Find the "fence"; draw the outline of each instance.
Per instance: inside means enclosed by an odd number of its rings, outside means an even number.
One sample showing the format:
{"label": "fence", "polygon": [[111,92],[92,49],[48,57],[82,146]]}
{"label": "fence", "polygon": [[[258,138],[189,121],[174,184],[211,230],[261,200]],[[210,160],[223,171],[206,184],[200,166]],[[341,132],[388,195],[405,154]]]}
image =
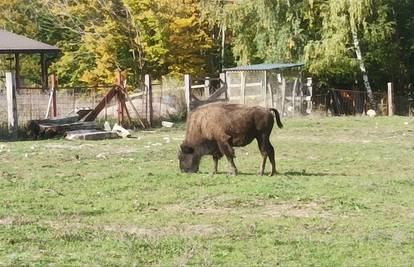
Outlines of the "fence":
{"label": "fence", "polygon": [[394,99],[394,104],[395,108],[394,109],[394,113],[395,115],[406,116],[413,116],[414,114],[414,98],[407,96],[395,96]]}
{"label": "fence", "polygon": [[[227,89],[227,84],[232,85],[231,81],[224,81],[225,77],[215,78],[192,79],[188,75],[184,91],[180,83],[170,86],[162,82],[151,82],[151,90],[146,86],[128,91],[129,97],[126,105],[129,110],[134,106],[141,118],[148,118],[152,116],[160,118],[183,117],[188,106],[184,97],[192,97],[190,103],[195,106],[212,101],[225,101],[235,93]],[[311,106],[307,100],[307,93],[301,92],[293,80],[292,88],[298,88],[294,90],[284,90],[284,96],[278,91],[279,85],[274,85],[269,89],[274,90],[272,98],[275,103],[267,103],[275,106],[279,105],[285,115],[296,110],[306,110],[307,115],[310,107],[313,111],[333,115],[347,115],[366,114],[368,107],[368,98],[366,92],[349,90],[330,89],[327,94],[313,95]],[[80,109],[94,109],[114,85],[103,85],[91,87],[67,87],[59,88],[56,92],[56,116],[65,116],[75,112]],[[44,118],[51,113],[51,90],[44,90],[40,88],[17,88],[16,93],[18,119],[19,125],[24,125],[27,121]],[[414,111],[414,100],[406,96],[394,96],[394,111],[396,115],[412,115]],[[98,117],[103,119],[116,118],[118,114],[118,100],[114,98],[106,104]],[[0,126],[5,127],[8,121],[7,108],[7,97],[5,88],[0,88]],[[383,93],[374,93],[377,115],[388,115],[387,104],[387,95]],[[292,100],[279,103],[278,97]],[[288,81],[285,85],[282,80],[282,87],[288,88]],[[136,119],[136,114],[130,112],[131,117]],[[269,83],[273,80],[269,74]],[[310,88],[303,85],[302,89]],[[254,93],[248,92],[247,96]]]}
{"label": "fence", "polygon": [[[325,113],[326,115],[339,116],[343,116],[365,114],[370,107],[367,92],[363,91],[336,89],[329,89],[327,94],[314,95],[312,98],[313,106],[313,112],[320,113]],[[394,96],[393,103],[392,103],[394,114],[404,116],[408,116],[413,114],[413,105],[414,101],[406,96]],[[387,92],[377,92],[373,94],[376,106],[374,108],[377,115],[388,115],[389,113]]]}
{"label": "fence", "polygon": [[[166,118],[170,118],[174,116],[180,116],[185,107],[182,87],[170,87],[160,82],[154,82],[151,87],[151,91],[145,86],[132,90],[128,91],[129,98],[126,102],[127,109],[131,111],[133,105],[141,118],[148,118],[151,109],[155,119]],[[56,91],[56,116],[61,117],[76,113],[79,109],[94,109],[97,105],[113,87],[113,85],[104,85],[89,87],[82,86],[76,87],[59,87]],[[19,125],[23,126],[30,120],[44,119],[47,115],[52,116],[52,90],[44,90],[41,88],[31,87],[33,88],[17,88],[16,92],[17,112]],[[104,108],[97,117],[102,119],[117,118],[118,112],[118,101],[116,97],[104,105]],[[7,95],[6,90],[0,88],[0,126],[4,128],[7,127],[8,116],[7,105]],[[138,118],[135,112],[129,112],[132,119]],[[149,92],[152,92],[150,100],[148,94]]]}
{"label": "fence", "polygon": [[227,87],[224,75],[221,73],[219,78],[212,78],[208,77],[202,78],[194,78],[187,74],[184,77],[184,85],[185,99],[187,108],[187,112],[189,112],[193,109],[204,104],[220,101],[227,101]]}

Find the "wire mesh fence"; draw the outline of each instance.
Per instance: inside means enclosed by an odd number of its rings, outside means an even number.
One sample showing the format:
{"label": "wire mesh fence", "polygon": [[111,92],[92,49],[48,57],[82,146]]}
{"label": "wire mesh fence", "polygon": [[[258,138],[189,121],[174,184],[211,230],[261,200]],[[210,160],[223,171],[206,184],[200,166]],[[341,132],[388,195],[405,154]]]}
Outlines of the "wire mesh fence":
{"label": "wire mesh fence", "polygon": [[[327,94],[312,95],[312,113],[336,116],[365,114],[370,107],[367,92],[361,91],[330,89]],[[91,87],[61,87],[56,92],[57,117],[63,117],[73,114],[81,109],[93,109],[113,87],[113,85],[104,85]],[[157,81],[152,84],[152,111],[155,119],[166,118],[183,118],[186,111],[186,105],[182,85],[170,86]],[[43,119],[52,115],[51,100],[51,91],[38,88],[20,88],[16,91],[17,109],[19,125],[23,126],[30,120]],[[286,113],[297,110],[297,114],[309,107],[300,106],[307,101],[302,101],[304,96],[299,90],[284,90],[283,98],[291,101],[279,101],[280,89],[284,84],[277,84],[277,77],[269,77],[270,82],[276,83],[271,86],[272,94],[269,90],[260,95],[258,90],[264,90],[258,85],[259,81],[252,79],[247,80],[252,90],[246,93],[246,98],[252,101],[259,93],[260,97],[256,101],[274,101],[274,106],[278,106]],[[138,115],[131,110],[136,110],[141,118],[148,119],[149,111],[149,103],[146,88],[142,87],[128,92],[130,98],[126,105],[133,120]],[[414,100],[406,96],[396,96],[394,100],[395,108],[395,114],[407,116],[414,114]],[[118,102],[116,97],[104,105],[105,107],[98,116],[98,119],[104,119],[117,118],[118,110]],[[5,90],[0,90],[0,128],[7,127],[7,96]],[[387,97],[385,93],[374,93],[377,115],[387,115]],[[239,88],[230,88],[230,95],[235,97]],[[299,88],[294,83],[290,85],[285,88]],[[264,97],[264,93],[271,94],[269,99]],[[298,96],[292,97],[294,91]]]}
{"label": "wire mesh fence", "polygon": [[373,94],[375,106],[371,106],[368,96],[367,92],[363,91],[348,90],[338,89],[329,89],[327,94],[314,95],[312,98],[314,112],[320,113],[320,114],[324,112],[326,115],[339,116],[346,116],[355,115],[366,114],[369,109],[374,109],[377,115],[388,115],[387,104],[387,94],[379,92]]}
{"label": "wire mesh fence", "polygon": [[[113,85],[101,85],[103,86],[85,87],[63,87],[56,90],[56,113],[57,117],[63,117],[76,114],[77,111],[82,109],[86,110],[94,109],[103,98],[113,87]],[[17,112],[19,125],[24,126],[29,120],[35,120],[44,119],[53,115],[52,108],[52,91],[34,87],[30,88],[19,88],[16,92]],[[166,118],[171,118],[177,116],[182,116],[185,106],[182,88],[169,87],[159,83],[153,85],[152,102],[152,107],[155,119]],[[135,119],[139,116],[144,119],[148,117],[149,110],[147,92],[144,87],[128,91],[129,99],[126,103],[131,119]],[[117,118],[118,112],[118,99],[115,97],[105,104],[105,108],[98,114],[98,119],[113,119]],[[7,110],[7,96],[5,90],[0,90],[0,124],[4,128],[7,124],[8,117]],[[136,109],[138,114],[134,113]]]}

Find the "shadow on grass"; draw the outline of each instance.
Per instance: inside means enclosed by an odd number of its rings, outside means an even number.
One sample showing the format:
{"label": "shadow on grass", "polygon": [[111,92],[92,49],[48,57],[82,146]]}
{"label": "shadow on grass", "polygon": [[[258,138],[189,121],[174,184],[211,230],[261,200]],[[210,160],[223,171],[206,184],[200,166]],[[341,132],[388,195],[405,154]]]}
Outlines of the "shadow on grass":
{"label": "shadow on grass", "polygon": [[[330,176],[334,177],[339,176],[348,176],[347,174],[341,173],[330,173],[316,172],[292,171],[289,171],[285,172],[277,172],[275,176],[273,177],[284,176],[288,176],[286,177],[293,176],[298,176],[317,177],[323,177]],[[198,172],[198,174],[211,175],[222,175],[233,176],[227,172],[223,171],[220,171],[215,174],[211,172],[205,171],[201,171],[203,172]],[[269,172],[265,172],[265,174],[263,175],[256,173],[241,172],[239,171],[237,175],[249,176],[269,176]]]}
{"label": "shadow on grass", "polygon": [[279,175],[292,176],[301,176],[316,177],[335,176],[348,176],[347,174],[341,173],[331,173],[315,172],[297,171],[289,171],[282,173],[278,173]]}
{"label": "shadow on grass", "polygon": [[[290,170],[291,171],[281,172],[277,172],[273,177],[283,176],[290,177],[294,176],[313,177],[318,177],[333,176],[331,177],[340,176],[348,176],[348,174],[344,173],[338,173],[316,172],[308,172],[305,170],[300,171],[296,171]],[[216,173],[211,172],[207,171],[200,171],[196,173],[198,174],[209,175],[211,176],[215,175],[234,176],[232,175],[226,171],[220,171]],[[237,176],[241,175],[244,176],[253,176],[262,177],[269,176],[269,172],[265,172],[262,176],[256,172],[250,173],[252,172],[246,172],[238,171]]]}

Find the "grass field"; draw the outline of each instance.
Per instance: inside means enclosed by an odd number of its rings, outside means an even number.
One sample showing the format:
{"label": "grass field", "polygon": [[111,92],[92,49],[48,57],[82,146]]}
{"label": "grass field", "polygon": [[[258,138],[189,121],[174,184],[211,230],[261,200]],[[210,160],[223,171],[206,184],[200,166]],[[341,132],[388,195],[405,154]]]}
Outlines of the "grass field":
{"label": "grass field", "polygon": [[257,176],[260,160],[256,142],[236,151],[236,163],[241,174],[235,177],[226,176],[227,164],[224,159],[220,161],[221,174],[211,175],[212,161],[209,157],[202,160],[201,173],[189,175],[180,173],[176,157],[177,149],[184,136],[184,126],[169,130],[161,129],[149,133],[137,132],[134,139],[104,141],[72,142],[61,140],[0,143],[0,265],[36,265],[77,266],[81,265],[194,266],[299,266],[413,266],[414,260],[414,119],[398,117],[362,118],[323,118],[287,119],[283,130],[274,128],[271,139],[276,148],[279,175],[273,177]]}

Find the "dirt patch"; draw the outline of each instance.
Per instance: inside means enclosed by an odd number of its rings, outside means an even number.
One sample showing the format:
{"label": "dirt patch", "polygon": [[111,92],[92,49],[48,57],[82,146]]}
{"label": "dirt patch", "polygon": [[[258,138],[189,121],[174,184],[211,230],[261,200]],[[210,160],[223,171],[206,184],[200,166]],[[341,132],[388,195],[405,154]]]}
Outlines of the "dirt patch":
{"label": "dirt patch", "polygon": [[22,225],[26,225],[34,223],[34,221],[21,217],[3,217],[5,218],[0,218],[0,225],[6,226],[7,225],[15,225],[17,226]]}
{"label": "dirt patch", "polygon": [[140,227],[136,225],[113,224],[105,225],[91,225],[83,223],[76,219],[71,221],[66,220],[46,221],[45,224],[60,234],[65,234],[78,231],[84,229],[95,231],[111,232],[133,235],[141,237],[162,237],[172,235],[178,235],[191,237],[194,236],[207,236],[215,233],[217,230],[213,225],[203,224],[198,224],[194,225],[186,224],[153,228]]}
{"label": "dirt patch", "polygon": [[107,225],[102,227],[102,230],[107,231],[113,232],[122,233],[144,237],[160,237],[177,234],[182,236],[186,236],[190,237],[195,236],[206,236],[216,233],[216,228],[212,225],[194,225],[184,224],[182,225],[174,226],[170,226],[155,228],[144,228],[138,227],[134,225]]}
{"label": "dirt patch", "polygon": [[296,217],[300,218],[317,217],[324,217],[328,214],[315,202],[311,202],[309,203],[285,203],[269,205],[264,206],[262,211],[258,215],[269,217]]}
{"label": "dirt patch", "polygon": [[71,232],[76,231],[82,229],[92,229],[93,227],[82,223],[78,221],[64,221],[58,220],[60,221],[46,221],[46,224],[53,229],[58,232]]}
{"label": "dirt patch", "polygon": [[223,207],[223,208],[203,207],[187,208],[181,205],[177,204],[175,205],[169,205],[164,207],[163,210],[170,213],[189,213],[197,215],[201,215],[205,214],[208,215],[221,215],[230,213],[235,211],[237,210],[229,208]]}
{"label": "dirt patch", "polygon": [[179,204],[166,206],[163,208],[166,212],[175,213],[189,213],[195,215],[205,215],[220,216],[229,214],[242,216],[243,217],[297,217],[301,218],[314,217],[325,217],[328,213],[320,207],[319,203],[315,202],[305,203],[296,202],[292,203],[268,204],[263,203],[255,207],[251,207],[247,208],[243,206],[235,207],[223,207],[219,208],[211,207],[205,207],[187,208]]}
{"label": "dirt patch", "polygon": [[5,218],[1,218],[0,221],[0,225],[12,225],[13,223],[13,219],[11,217],[7,217]]}

